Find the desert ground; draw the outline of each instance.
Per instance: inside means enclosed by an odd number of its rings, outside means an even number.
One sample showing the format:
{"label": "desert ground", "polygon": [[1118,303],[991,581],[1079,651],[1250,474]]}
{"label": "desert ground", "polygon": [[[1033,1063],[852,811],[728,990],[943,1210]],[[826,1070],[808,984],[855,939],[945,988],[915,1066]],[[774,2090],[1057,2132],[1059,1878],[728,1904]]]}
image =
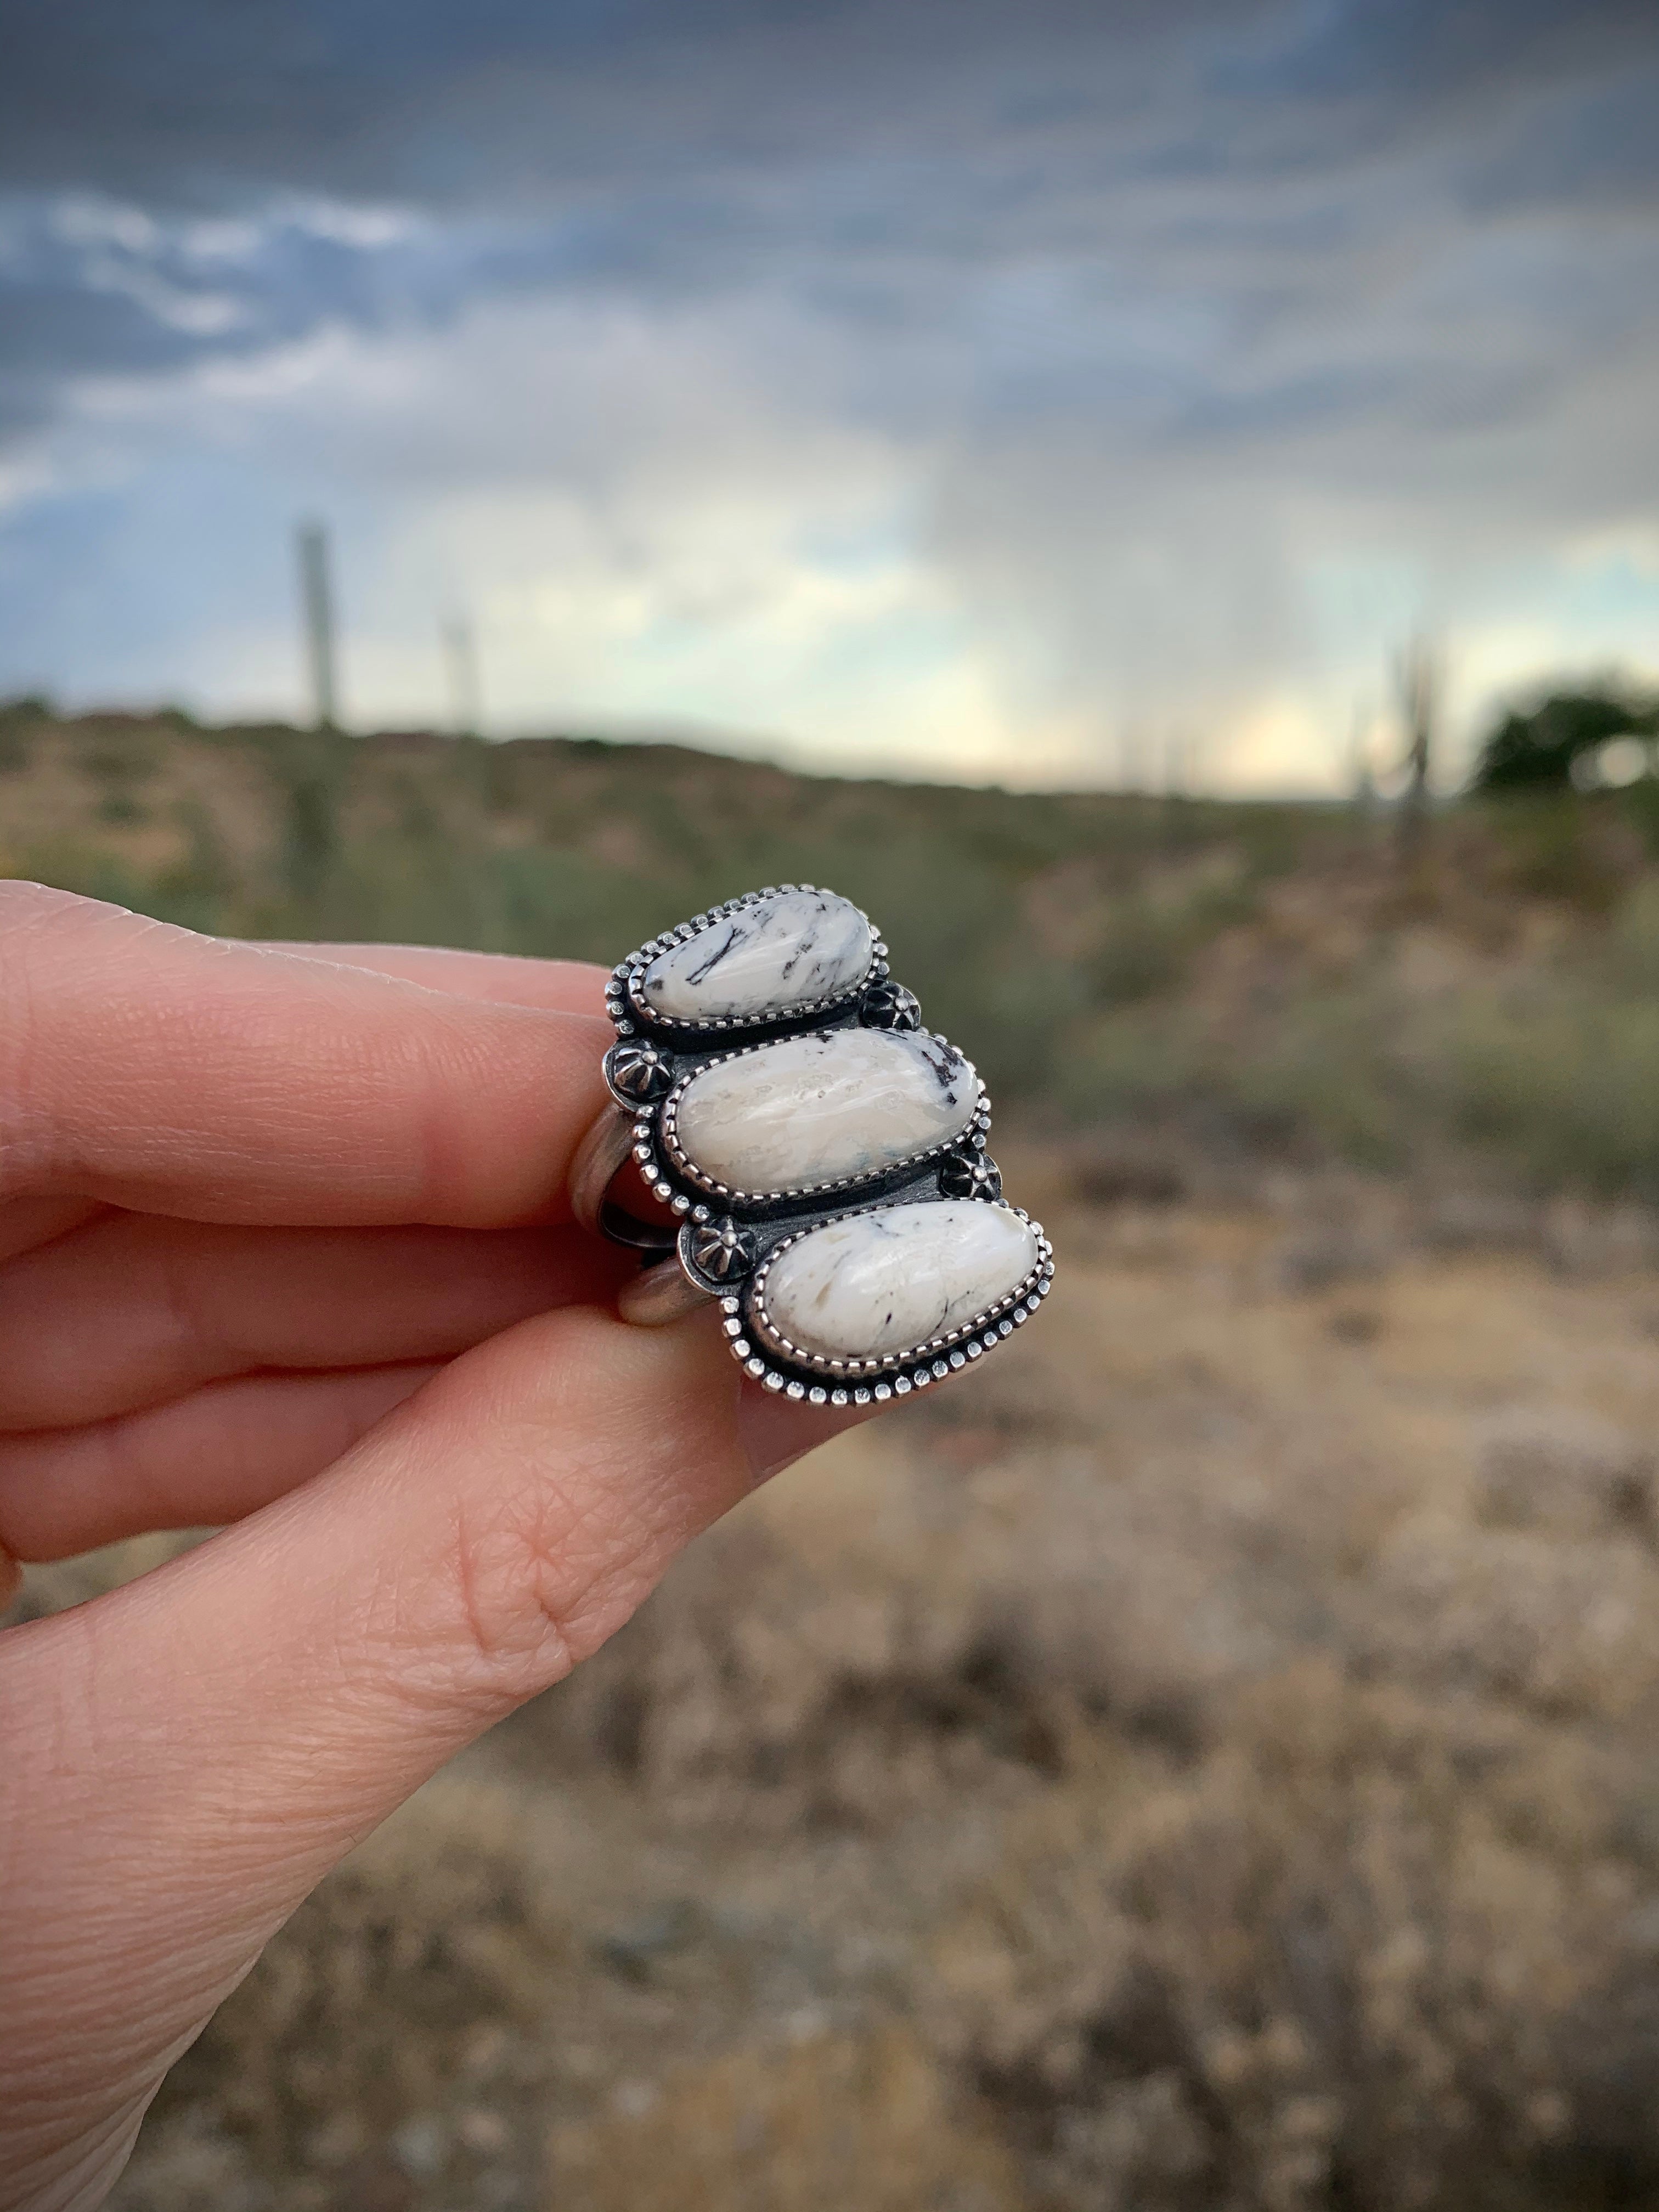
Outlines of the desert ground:
{"label": "desert ground", "polygon": [[[1061,1274],[1042,1316],[988,1363],[789,1470],[703,1541],[600,1656],[444,1771],[304,1907],[167,2083],[114,2202],[118,2212],[1596,2212],[1659,2206],[1659,787],[1443,806],[1410,864],[1376,811],[832,784],[674,749],[200,728],[181,715],[60,717],[33,701],[0,709],[0,866],[228,934],[445,941],[606,959],[713,899],[772,880],[834,884],[870,907],[931,1022],[969,1049],[991,1084],[1008,1189],[1052,1231]],[[181,1540],[169,1536],[29,1573],[26,1609],[75,1603]]]}
{"label": "desert ground", "polygon": [[[168,2082],[114,2202],[119,2212],[653,2212],[653,2207],[882,2212],[1182,2212],[1188,2208],[1592,2207],[1659,2203],[1659,1601],[1653,1441],[1659,1430],[1659,1249],[1645,1213],[1589,1203],[1434,1200],[1348,1171],[1182,1184],[1091,1147],[1012,1142],[1004,1165],[1054,1234],[1065,1272],[1042,1318],[976,1374],[797,1465],[702,1542],[600,1658],[441,1773],[303,1909]],[[143,1563],[143,1547],[31,1575],[27,1603],[64,1603]]]}

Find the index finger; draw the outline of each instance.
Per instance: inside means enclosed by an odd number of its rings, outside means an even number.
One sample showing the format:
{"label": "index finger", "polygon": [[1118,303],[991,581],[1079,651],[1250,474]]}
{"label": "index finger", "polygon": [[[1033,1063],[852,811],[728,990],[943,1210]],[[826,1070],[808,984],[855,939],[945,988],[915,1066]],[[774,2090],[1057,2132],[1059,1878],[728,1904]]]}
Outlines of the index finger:
{"label": "index finger", "polygon": [[439,947],[363,943],[304,943],[275,940],[258,944],[257,949],[289,953],[313,960],[331,961],[422,984],[428,988],[496,1002],[574,1013],[602,1014],[607,970],[593,963]]}
{"label": "index finger", "polygon": [[36,884],[0,884],[0,1200],[68,1196],[202,1220],[327,1224],[416,1222],[480,1227],[560,1218],[570,1154],[606,1098],[599,1062],[612,1032],[603,1018],[443,990],[330,957],[210,939]]}

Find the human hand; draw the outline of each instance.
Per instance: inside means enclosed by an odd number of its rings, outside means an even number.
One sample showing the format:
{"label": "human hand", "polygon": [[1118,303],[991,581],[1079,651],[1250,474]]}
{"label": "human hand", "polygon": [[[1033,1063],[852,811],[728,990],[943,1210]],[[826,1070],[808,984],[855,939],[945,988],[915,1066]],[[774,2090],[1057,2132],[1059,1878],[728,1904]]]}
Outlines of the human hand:
{"label": "human hand", "polygon": [[575,965],[380,948],[255,948],[207,939],[35,885],[1,884],[0,908],[0,1601],[20,1560],[56,1559],[142,1530],[228,1524],[210,1541],[108,1596],[0,1635],[0,2212],[82,2212],[106,2193],[162,2075],[326,1869],[458,1748],[579,1662],[628,1618],[683,1546],[769,1472],[846,1422],[744,1387],[708,1311],[659,1331],[623,1326],[610,1307],[629,1263],[568,1224],[562,1193],[570,1152],[604,1103],[600,972]]}

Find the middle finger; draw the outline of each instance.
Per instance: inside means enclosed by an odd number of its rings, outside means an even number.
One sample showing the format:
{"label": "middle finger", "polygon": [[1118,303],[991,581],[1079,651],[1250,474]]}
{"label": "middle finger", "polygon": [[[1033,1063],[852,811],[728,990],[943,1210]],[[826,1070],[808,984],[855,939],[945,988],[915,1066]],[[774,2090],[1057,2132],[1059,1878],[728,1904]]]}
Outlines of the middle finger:
{"label": "middle finger", "polygon": [[576,1303],[607,1302],[631,1266],[626,1256],[570,1227],[480,1231],[410,1226],[369,1229],[255,1229],[113,1212],[0,1267],[0,1340],[7,1352],[0,1376],[0,1432],[79,1425],[168,1401],[210,1381],[263,1370],[337,1369],[448,1358],[532,1314]]}

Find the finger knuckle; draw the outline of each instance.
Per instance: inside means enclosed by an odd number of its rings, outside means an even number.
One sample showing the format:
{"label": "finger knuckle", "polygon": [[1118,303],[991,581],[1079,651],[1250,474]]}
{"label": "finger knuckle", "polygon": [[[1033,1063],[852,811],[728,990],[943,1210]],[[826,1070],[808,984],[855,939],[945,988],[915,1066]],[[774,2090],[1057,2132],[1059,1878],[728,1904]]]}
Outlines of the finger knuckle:
{"label": "finger knuckle", "polygon": [[59,979],[80,965],[88,918],[112,913],[100,903],[31,881],[0,881],[0,1199],[15,1194],[51,1154],[52,1140],[46,1099],[50,1090],[50,1016]]}
{"label": "finger knuckle", "polygon": [[58,949],[81,932],[88,917],[110,912],[95,902],[34,882],[10,879],[0,881],[0,1002],[6,1009],[8,1030],[12,1026],[19,1004],[26,1006],[33,994],[35,980],[54,958]]}
{"label": "finger knuckle", "polygon": [[32,934],[73,927],[89,917],[122,912],[96,900],[33,880],[7,878],[0,881],[0,943],[9,952],[21,948]]}
{"label": "finger knuckle", "polygon": [[492,1705],[520,1703],[563,1677],[585,1653],[579,1625],[584,1594],[605,1564],[586,1517],[557,1481],[528,1472],[465,1500],[459,1508],[450,1569],[451,1654],[459,1692]]}

